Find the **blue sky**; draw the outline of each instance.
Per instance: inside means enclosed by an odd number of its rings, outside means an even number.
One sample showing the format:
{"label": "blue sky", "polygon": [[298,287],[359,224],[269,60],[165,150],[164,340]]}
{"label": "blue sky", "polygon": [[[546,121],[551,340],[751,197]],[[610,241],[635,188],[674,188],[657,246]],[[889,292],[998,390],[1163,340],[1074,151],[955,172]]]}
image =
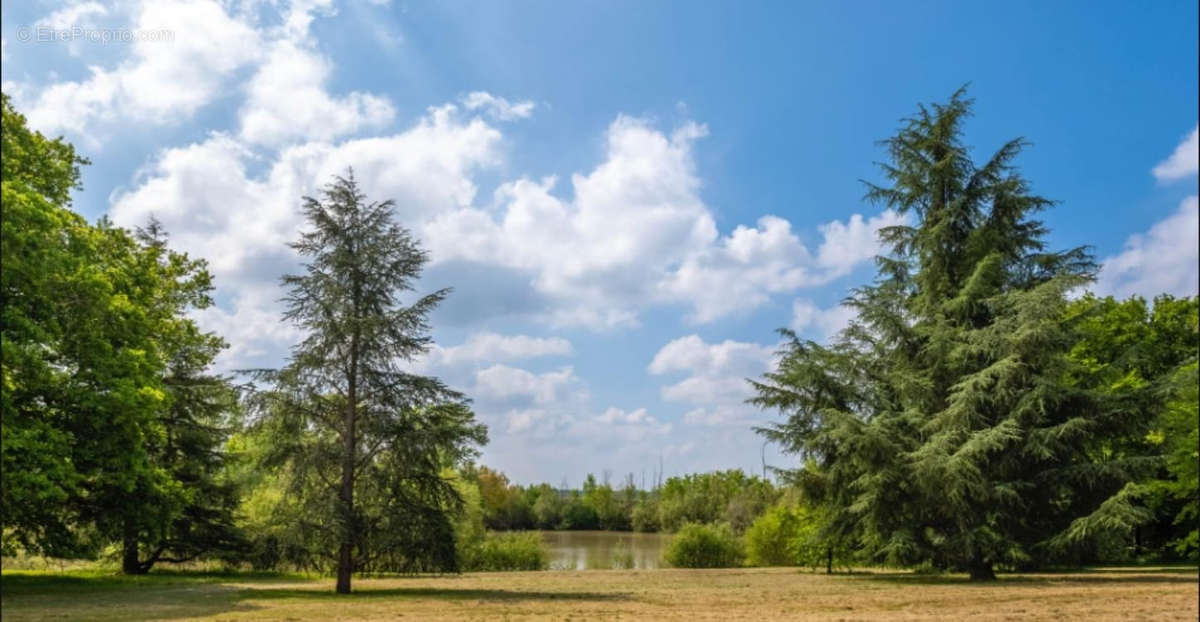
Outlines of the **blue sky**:
{"label": "blue sky", "polygon": [[[918,103],[940,100],[968,81],[977,104],[966,138],[981,156],[1018,134],[1034,142],[1019,162],[1039,193],[1061,202],[1045,215],[1054,246],[1091,245],[1105,266],[1095,290],[1118,295],[1195,294],[1197,287],[1197,3],[734,2],[226,2],[165,0],[156,2],[6,4],[3,8],[3,86],[35,128],[64,135],[92,160],[74,206],[90,218],[107,214],[123,225],[139,225],[152,213],[168,226],[178,247],[211,260],[220,304],[197,318],[231,342],[223,366],[278,365],[296,334],[278,321],[277,276],[297,265],[283,244],[296,235],[298,198],[351,164],[372,196],[398,199],[398,215],[432,253],[424,284],[457,290],[434,320],[438,348],[414,367],[443,377],[472,396],[493,437],[483,459],[521,481],[578,482],[586,472],[650,474],[661,456],[667,474],[730,467],[759,470],[763,445],[749,429],[772,418],[744,405],[745,379],[769,367],[780,326],[822,340],[850,319],[838,303],[850,287],[872,278],[873,230],[900,217],[863,202],[860,179],[876,179],[877,146]],[[766,461],[784,466],[790,460],[767,448]]]}

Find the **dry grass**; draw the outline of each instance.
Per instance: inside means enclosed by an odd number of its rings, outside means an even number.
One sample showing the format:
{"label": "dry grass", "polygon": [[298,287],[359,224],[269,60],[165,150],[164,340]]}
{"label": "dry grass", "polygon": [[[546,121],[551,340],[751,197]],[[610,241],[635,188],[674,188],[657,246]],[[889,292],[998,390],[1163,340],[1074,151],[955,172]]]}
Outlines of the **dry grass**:
{"label": "dry grass", "polygon": [[961,577],[932,577],[882,572],[828,576],[772,567],[767,569],[481,573],[447,577],[364,579],[355,582],[356,593],[344,598],[331,593],[331,581],[273,577],[156,575],[139,579],[6,574],[3,579],[2,613],[5,622],[24,620],[143,620],[166,619],[211,620],[506,620],[722,620],[867,620],[968,619],[977,620],[1197,620],[1198,574],[1195,568],[1106,569],[1079,573],[1007,575],[994,584],[969,584]]}

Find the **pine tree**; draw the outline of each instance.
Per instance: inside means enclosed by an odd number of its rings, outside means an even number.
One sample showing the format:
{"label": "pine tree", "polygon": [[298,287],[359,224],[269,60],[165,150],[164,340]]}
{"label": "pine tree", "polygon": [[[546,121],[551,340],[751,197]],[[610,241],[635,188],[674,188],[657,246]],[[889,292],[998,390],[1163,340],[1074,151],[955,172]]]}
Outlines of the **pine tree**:
{"label": "pine tree", "polygon": [[146,227],[135,231],[146,273],[157,274],[160,282],[171,285],[157,297],[165,314],[155,332],[163,363],[162,376],[163,402],[156,424],[160,433],[146,438],[151,463],[166,473],[182,492],[182,502],[168,512],[134,510],[138,504],[129,504],[132,511],[125,512],[123,531],[123,571],[128,574],[144,574],[159,562],[183,563],[205,555],[233,553],[246,545],[233,517],[239,500],[237,488],[228,478],[228,455],[224,446],[237,422],[237,393],[229,379],[212,372],[211,367],[226,344],[217,334],[202,332],[185,311],[211,306],[211,281],[204,263],[168,249],[166,232],[153,217]]}
{"label": "pine tree", "polygon": [[[320,199],[305,197],[302,211],[311,227],[292,246],[307,260],[303,273],[282,279],[288,288],[286,318],[306,333],[283,369],[258,373],[273,386],[251,402],[278,444],[268,464],[286,469],[308,515],[301,518],[319,546],[336,546],[337,592],[349,593],[352,572],[369,568],[399,571],[456,569],[452,521],[446,510],[460,503],[452,482],[440,476],[443,468],[473,455],[473,445],[486,442],[486,429],[475,421],[464,397],[435,378],[411,374],[404,366],[429,348],[427,316],[449,292],[441,289],[404,306],[400,298],[411,291],[427,257],[407,231],[392,221],[392,201],[368,202],[350,173],[326,186]],[[341,472],[336,482],[325,474]]]}
{"label": "pine tree", "polygon": [[963,87],[945,103],[923,107],[884,142],[890,160],[880,165],[889,185],[868,184],[867,199],[896,210],[914,223],[884,228],[879,235],[891,252],[878,258],[879,274],[874,284],[855,290],[847,301],[858,317],[830,346],[802,340],[789,333],[779,366],[757,383],[754,404],[783,411],[784,420],[759,431],[812,463],[797,476],[828,509],[827,538],[854,541],[870,559],[898,564],[922,563],[968,571],[973,581],[993,578],[995,565],[1024,566],[1046,560],[1088,536],[1088,525],[1127,527],[1142,519],[1121,493],[1146,465],[1092,454],[1096,439],[1119,436],[1124,426],[1121,406],[1069,381],[1077,315],[1067,314],[1067,293],[1088,283],[1096,269],[1085,248],[1051,252],[1045,246],[1046,228],[1032,216],[1053,203],[1033,193],[1013,163],[1027,143],[1019,138],[1006,143],[980,166],[960,139],[972,104]]}

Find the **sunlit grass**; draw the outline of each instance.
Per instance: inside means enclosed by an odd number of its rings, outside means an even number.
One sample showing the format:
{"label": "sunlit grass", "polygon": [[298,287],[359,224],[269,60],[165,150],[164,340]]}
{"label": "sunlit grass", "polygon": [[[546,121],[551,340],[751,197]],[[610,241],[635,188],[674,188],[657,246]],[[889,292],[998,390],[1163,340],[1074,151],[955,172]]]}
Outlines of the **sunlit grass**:
{"label": "sunlit grass", "polygon": [[165,619],[212,620],[389,620],[398,618],[447,620],[523,618],[568,619],[683,619],[760,620],[787,619],[980,619],[1195,620],[1197,616],[1197,569],[1193,567],[1140,567],[1043,574],[1005,575],[994,584],[970,584],[962,575],[927,575],[879,570],[829,576],[782,568],[697,570],[603,570],[572,572],[522,572],[358,579],[352,596],[335,595],[330,578],[275,573],[159,572],[131,578],[99,570],[5,572],[1,581],[3,620],[98,620],[129,621]]}

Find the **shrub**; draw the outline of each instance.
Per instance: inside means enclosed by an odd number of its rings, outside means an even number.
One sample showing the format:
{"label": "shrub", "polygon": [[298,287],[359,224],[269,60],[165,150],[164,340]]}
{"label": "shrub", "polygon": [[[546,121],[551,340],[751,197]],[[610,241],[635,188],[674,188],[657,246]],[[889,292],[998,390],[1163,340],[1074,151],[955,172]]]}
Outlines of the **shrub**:
{"label": "shrub", "polygon": [[792,566],[801,564],[796,555],[796,541],[800,535],[801,523],[796,511],[786,505],[776,505],[767,510],[764,514],[756,519],[746,531],[745,540],[748,564],[755,566]]}
{"label": "shrub", "polygon": [[742,544],[727,524],[710,525],[695,523],[686,523],[681,527],[668,546],[665,555],[666,562],[672,566],[683,568],[720,568],[741,566],[744,555]]}
{"label": "shrub", "polygon": [[827,567],[848,567],[854,560],[854,551],[847,540],[840,542],[827,539],[822,533],[821,513],[797,502],[785,500],[771,507],[750,526],[745,535],[747,564],[757,566],[803,566],[812,568]]}
{"label": "shrub", "polygon": [[506,532],[504,533],[490,533],[479,543],[466,552],[464,570],[486,571],[545,570],[549,564],[549,553],[540,535],[535,532]]}

